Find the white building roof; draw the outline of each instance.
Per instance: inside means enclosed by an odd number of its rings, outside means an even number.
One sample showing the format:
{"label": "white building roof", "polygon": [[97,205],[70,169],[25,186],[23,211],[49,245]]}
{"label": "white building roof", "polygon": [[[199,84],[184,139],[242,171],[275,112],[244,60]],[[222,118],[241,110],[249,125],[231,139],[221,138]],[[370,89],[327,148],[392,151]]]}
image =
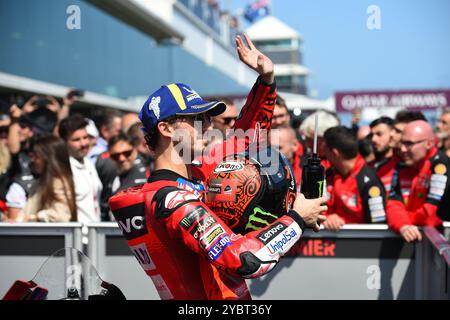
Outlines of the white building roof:
{"label": "white building roof", "polygon": [[324,109],[330,111],[335,111],[335,104],[334,97],[330,97],[325,100],[321,100],[313,99],[304,95],[291,93],[287,92],[278,92],[279,95],[284,99],[289,110],[293,110],[300,107],[300,110],[311,110]]}
{"label": "white building roof", "polygon": [[309,75],[309,69],[302,65],[294,64],[275,64],[275,75]]}
{"label": "white building roof", "polygon": [[286,39],[302,39],[302,36],[294,29],[290,27],[275,17],[273,16],[268,16],[258,21],[249,27],[246,32],[251,39],[256,41],[261,40]]}

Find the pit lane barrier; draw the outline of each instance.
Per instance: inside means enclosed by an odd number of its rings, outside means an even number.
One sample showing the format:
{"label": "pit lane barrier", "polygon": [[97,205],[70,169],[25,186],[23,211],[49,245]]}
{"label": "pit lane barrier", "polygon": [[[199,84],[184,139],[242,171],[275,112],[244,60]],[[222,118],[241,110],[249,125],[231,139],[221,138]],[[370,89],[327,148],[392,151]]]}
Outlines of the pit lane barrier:
{"label": "pit lane barrier", "polygon": [[[417,299],[449,299],[449,276],[448,251],[449,243],[445,244],[442,235],[438,237],[439,232],[433,228],[425,228],[423,241],[413,244],[406,243],[401,237],[388,229],[387,225],[345,225],[340,232],[333,232],[321,229],[320,233],[306,231],[299,243],[293,247],[286,257],[282,259],[279,265],[267,275],[256,279],[248,280],[248,285],[253,298],[258,299],[290,300],[297,299],[362,299],[366,300]],[[150,278],[145,274],[128,247],[116,223],[98,223],[88,225],[89,233],[88,255],[103,277],[118,285],[129,299],[160,299]]]}
{"label": "pit lane barrier", "polygon": [[[273,271],[266,276],[248,281],[250,291],[254,299],[368,299],[450,299],[450,246],[443,235],[433,228],[423,227],[423,241],[415,244],[407,244],[396,234],[390,231],[386,225],[345,225],[339,233],[323,230],[319,233],[306,231],[299,243],[295,246]],[[116,223],[97,223],[88,225],[88,246],[83,248],[81,237],[81,224],[75,223],[60,224],[30,223],[0,223],[0,266],[3,272],[0,278],[0,296],[6,291],[13,281],[20,279],[31,279],[45,259],[56,250],[63,247],[73,247],[85,252],[97,269],[101,277],[119,286],[128,299],[160,299],[152,282],[139,265],[127,245]],[[450,225],[444,226],[444,235],[448,232]]]}

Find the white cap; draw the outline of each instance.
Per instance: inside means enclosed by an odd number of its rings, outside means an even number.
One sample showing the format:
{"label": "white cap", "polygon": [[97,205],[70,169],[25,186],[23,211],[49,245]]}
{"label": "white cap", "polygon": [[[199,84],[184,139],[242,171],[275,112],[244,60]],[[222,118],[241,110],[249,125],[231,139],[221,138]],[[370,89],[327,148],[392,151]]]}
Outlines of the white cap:
{"label": "white cap", "polygon": [[88,118],[86,118],[84,119],[88,122],[88,126],[87,124],[86,128],[88,135],[93,137],[98,138],[99,136],[99,132],[96,126],[95,125],[94,121]]}
{"label": "white cap", "polygon": [[300,126],[300,131],[306,136],[312,138],[314,133],[315,125],[315,116],[318,115],[318,128],[317,133],[319,137],[323,137],[326,130],[332,127],[339,126],[340,124],[339,118],[335,115],[327,111],[322,110],[318,110],[306,117],[303,121]]}

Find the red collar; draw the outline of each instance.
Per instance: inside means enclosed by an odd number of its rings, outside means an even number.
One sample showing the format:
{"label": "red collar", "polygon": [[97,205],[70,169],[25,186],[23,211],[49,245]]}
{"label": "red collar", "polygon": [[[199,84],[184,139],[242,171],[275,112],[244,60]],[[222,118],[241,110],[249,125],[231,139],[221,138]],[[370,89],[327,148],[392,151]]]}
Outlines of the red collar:
{"label": "red collar", "polygon": [[341,176],[342,180],[345,180],[350,177],[353,178],[359,173],[361,169],[366,163],[364,159],[359,153],[356,158],[356,160],[353,167],[350,171],[347,176],[343,177],[340,173],[339,175]]}
{"label": "red collar", "polygon": [[428,171],[429,167],[428,163],[431,158],[435,156],[438,151],[439,150],[435,147],[433,147],[427,154],[415,167],[417,170],[419,172],[426,171],[424,172]]}
{"label": "red collar", "polygon": [[358,154],[354,165],[351,171],[350,172],[351,175],[355,175],[358,174],[361,169],[366,163],[363,157],[359,154]]}

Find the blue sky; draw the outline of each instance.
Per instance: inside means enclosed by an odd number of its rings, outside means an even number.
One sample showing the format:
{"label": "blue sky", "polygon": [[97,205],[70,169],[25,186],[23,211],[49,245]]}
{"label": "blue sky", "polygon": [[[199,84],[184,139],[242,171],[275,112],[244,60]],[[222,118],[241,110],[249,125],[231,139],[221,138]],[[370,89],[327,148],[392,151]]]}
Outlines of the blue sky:
{"label": "blue sky", "polygon": [[[299,32],[304,37],[304,63],[312,72],[308,85],[310,90],[317,90],[319,98],[326,98],[340,90],[377,89],[417,89],[450,88],[450,1],[446,0],[357,0],[307,0],[272,0],[271,8],[274,15]],[[365,24],[370,15],[365,12],[370,5],[378,5],[381,13],[381,30],[369,30]],[[245,6],[251,0],[223,0],[221,5],[232,10]]]}

